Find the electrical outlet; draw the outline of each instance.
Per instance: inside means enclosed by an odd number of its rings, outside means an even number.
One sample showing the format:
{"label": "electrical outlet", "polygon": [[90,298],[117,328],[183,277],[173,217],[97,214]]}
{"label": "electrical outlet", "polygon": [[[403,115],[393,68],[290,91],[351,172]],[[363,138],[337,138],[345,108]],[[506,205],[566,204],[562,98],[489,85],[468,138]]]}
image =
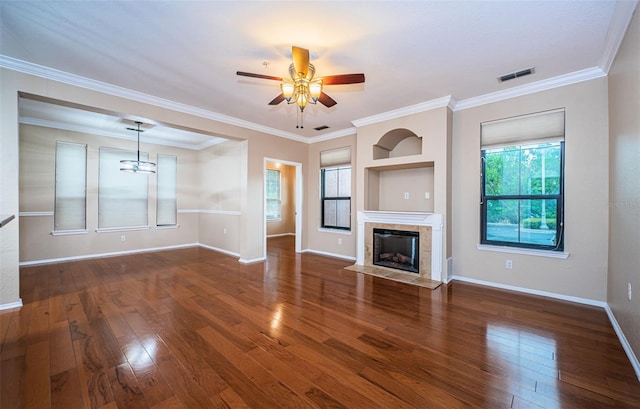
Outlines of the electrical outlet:
{"label": "electrical outlet", "polygon": [[227,234],[227,230],[225,227],[223,230],[223,234],[227,235],[225,234]]}
{"label": "electrical outlet", "polygon": [[425,199],[430,199],[430,192],[425,192]]}
{"label": "electrical outlet", "polygon": [[404,199],[407,200],[409,199],[409,192],[404,192]]}
{"label": "electrical outlet", "polygon": [[506,260],[506,268],[508,269],[512,269],[513,265],[512,260]]}
{"label": "electrical outlet", "polygon": [[341,245],[342,243],[342,238],[338,238],[338,244]]}
{"label": "electrical outlet", "polygon": [[123,242],[127,241],[126,240],[126,236],[125,235],[121,235],[120,237],[120,241]]}
{"label": "electrical outlet", "polygon": [[628,295],[628,300],[631,301],[632,299],[632,284],[630,283],[629,282],[627,287]]}

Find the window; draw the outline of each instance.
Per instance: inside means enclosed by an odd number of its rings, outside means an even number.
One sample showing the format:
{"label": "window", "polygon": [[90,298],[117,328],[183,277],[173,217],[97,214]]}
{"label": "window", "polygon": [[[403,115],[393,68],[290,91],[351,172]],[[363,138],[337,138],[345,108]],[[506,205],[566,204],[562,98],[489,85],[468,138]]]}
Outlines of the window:
{"label": "window", "polygon": [[61,232],[86,231],[86,179],[87,145],[81,144],[57,141],[56,145],[55,178],[54,232]]}
{"label": "window", "polygon": [[266,216],[267,220],[280,220],[281,216],[281,176],[279,170],[267,169],[266,172]]}
{"label": "window", "polygon": [[157,205],[156,226],[173,226],[177,225],[177,156],[161,155],[159,154],[157,158]]}
{"label": "window", "polygon": [[563,232],[563,201],[564,125],[564,111],[554,111],[484,124],[482,128],[481,243],[505,246],[562,251],[564,247]]}
{"label": "window", "polygon": [[[98,229],[137,228],[148,228],[148,174],[120,172],[120,160],[127,159],[136,160],[138,152],[101,147],[99,151],[99,181],[98,204]],[[148,160],[148,154],[140,152],[140,160]]]}
{"label": "window", "polygon": [[327,228],[347,230],[351,230],[351,153],[350,148],[343,148],[334,150],[321,152],[321,227]]}

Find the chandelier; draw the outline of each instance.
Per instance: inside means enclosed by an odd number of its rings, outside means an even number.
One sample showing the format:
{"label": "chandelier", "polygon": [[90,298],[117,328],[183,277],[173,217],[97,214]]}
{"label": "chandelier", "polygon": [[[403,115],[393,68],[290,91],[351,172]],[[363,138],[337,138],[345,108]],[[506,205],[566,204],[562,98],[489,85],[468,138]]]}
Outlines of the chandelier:
{"label": "chandelier", "polygon": [[156,164],[152,162],[144,161],[140,161],[140,133],[145,131],[139,129],[143,122],[136,121],[137,129],[128,127],[126,129],[137,132],[137,160],[121,160],[120,162],[121,166],[120,170],[125,172],[138,173],[144,173],[148,174],[152,173],[156,173]]}

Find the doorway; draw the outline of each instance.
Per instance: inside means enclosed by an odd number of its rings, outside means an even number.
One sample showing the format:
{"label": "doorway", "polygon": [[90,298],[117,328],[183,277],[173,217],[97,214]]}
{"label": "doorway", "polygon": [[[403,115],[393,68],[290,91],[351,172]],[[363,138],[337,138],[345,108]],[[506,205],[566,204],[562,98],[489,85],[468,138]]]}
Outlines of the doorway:
{"label": "doorway", "polygon": [[264,163],[264,213],[265,217],[264,224],[264,256],[267,257],[267,244],[270,239],[278,240],[280,246],[284,242],[292,243],[292,249],[299,253],[302,249],[301,239],[302,235],[302,163],[286,161],[270,158],[265,158]]}

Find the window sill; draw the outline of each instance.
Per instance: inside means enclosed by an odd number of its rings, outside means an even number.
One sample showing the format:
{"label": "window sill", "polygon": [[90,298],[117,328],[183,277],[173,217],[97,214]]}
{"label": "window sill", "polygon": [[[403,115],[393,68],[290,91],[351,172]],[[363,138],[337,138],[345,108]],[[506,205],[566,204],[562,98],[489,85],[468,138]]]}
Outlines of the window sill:
{"label": "window sill", "polygon": [[60,236],[73,235],[88,234],[88,230],[84,229],[78,229],[80,230],[76,230],[56,231],[52,231],[50,234],[53,236]]}
{"label": "window sill", "polygon": [[147,224],[147,226],[143,226],[123,227],[101,228],[99,228],[95,229],[96,233],[120,232],[125,231],[126,231],[149,230],[150,228]]}
{"label": "window sill", "polygon": [[318,231],[320,232],[329,233],[334,233],[346,235],[352,235],[352,231],[350,230],[338,229],[334,229],[328,228],[318,227]]}
{"label": "window sill", "polygon": [[173,225],[158,225],[156,226],[156,230],[173,229],[178,229],[180,226],[177,224]]}
{"label": "window sill", "polygon": [[567,259],[571,253],[543,250],[527,249],[521,248],[501,246],[497,246],[478,244],[476,246],[478,250],[485,251],[489,251],[506,253],[526,255],[551,258],[562,259]]}

